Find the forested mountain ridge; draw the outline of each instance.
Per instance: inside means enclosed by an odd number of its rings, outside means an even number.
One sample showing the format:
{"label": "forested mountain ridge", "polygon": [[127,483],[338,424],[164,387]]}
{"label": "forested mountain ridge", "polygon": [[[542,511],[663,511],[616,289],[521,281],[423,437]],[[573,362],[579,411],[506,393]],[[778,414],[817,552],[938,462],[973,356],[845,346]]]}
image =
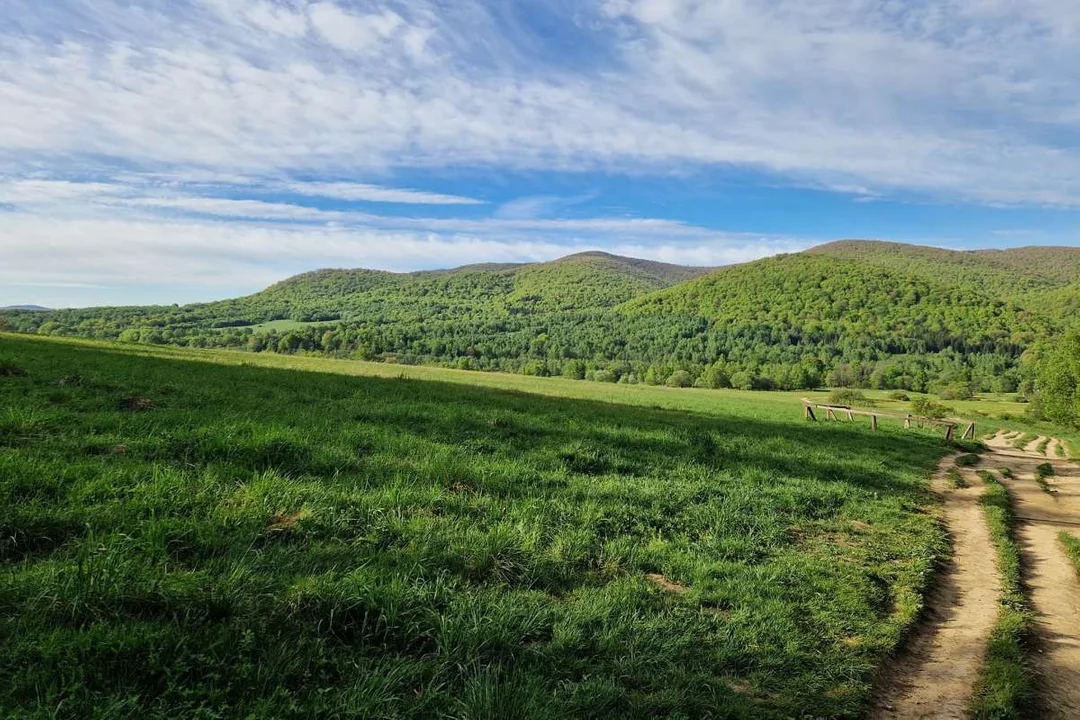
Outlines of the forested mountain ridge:
{"label": "forested mountain ridge", "polygon": [[283,318],[301,321],[338,320],[361,321],[377,319],[387,313],[396,317],[403,308],[426,316],[436,313],[484,312],[504,313],[543,310],[577,310],[609,308],[631,298],[710,272],[714,268],[696,268],[622,257],[600,252],[584,252],[544,263],[469,265],[452,269],[399,273],[372,270],[325,269],[294,276],[244,298],[194,306],[201,313],[250,323]]}
{"label": "forested mountain ridge", "polygon": [[845,240],[833,242],[811,248],[806,254],[858,261],[871,265],[900,271],[933,280],[944,280],[964,287],[975,286],[1005,298],[1017,297],[1027,293],[1061,288],[1080,281],[1080,248],[1066,247],[1025,247],[1000,250],[981,250],[961,251],[880,241]]}
{"label": "forested mountain ridge", "polygon": [[253,351],[309,352],[392,362],[441,364],[470,369],[565,375],[606,381],[797,388],[829,383],[924,390],[933,387],[1011,391],[1033,375],[1021,359],[1044,340],[1059,335],[1077,313],[1080,278],[1080,248],[1048,248],[961,252],[875,241],[841,241],[797,253],[716,269],[684,267],[593,252],[535,264],[482,264],[446,270],[399,273],[370,270],[320,270],[298,275],[243,298],[177,307],[138,307],[0,313],[0,322],[15,331],[121,339],[125,341],[219,347],[244,347]]}
{"label": "forested mountain ridge", "polygon": [[988,352],[1017,353],[1053,328],[1049,318],[973,288],[855,261],[808,254],[776,256],[745,265],[722,269],[705,277],[632,300],[620,307],[628,313],[698,315],[721,327],[778,326],[801,336],[813,335],[839,342],[849,336],[873,337],[888,354],[935,353],[950,347],[965,353]]}

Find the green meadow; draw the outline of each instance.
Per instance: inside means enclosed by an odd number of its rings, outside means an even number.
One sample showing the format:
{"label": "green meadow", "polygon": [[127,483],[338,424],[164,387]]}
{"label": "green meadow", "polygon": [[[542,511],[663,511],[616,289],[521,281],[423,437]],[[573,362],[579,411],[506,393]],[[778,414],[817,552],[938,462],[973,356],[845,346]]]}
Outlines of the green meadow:
{"label": "green meadow", "polygon": [[275,356],[0,335],[0,701],[0,715],[15,717],[284,717],[460,718],[717,717],[734,718],[857,717],[867,709],[874,673],[914,621],[945,541],[925,479],[948,448],[938,435],[898,427],[804,421],[797,394],[676,389]]}

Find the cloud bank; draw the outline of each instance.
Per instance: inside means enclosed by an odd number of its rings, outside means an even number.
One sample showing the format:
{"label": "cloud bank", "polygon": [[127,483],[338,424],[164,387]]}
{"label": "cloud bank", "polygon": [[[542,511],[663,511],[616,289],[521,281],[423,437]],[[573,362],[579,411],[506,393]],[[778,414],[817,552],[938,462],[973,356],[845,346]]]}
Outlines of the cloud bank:
{"label": "cloud bank", "polygon": [[[0,21],[0,170],[6,195],[0,195],[0,248],[28,283],[40,272],[25,244],[63,237],[77,225],[87,249],[115,249],[100,222],[138,248],[154,236],[210,253],[190,239],[196,226],[214,248],[256,232],[252,222],[276,223],[258,231],[281,246],[304,245],[313,264],[340,257],[343,264],[431,262],[480,259],[461,248],[480,247],[497,259],[508,253],[474,243],[501,243],[516,260],[575,244],[638,248],[657,256],[695,236],[697,257],[767,254],[773,241],[668,222],[641,241],[648,219],[575,216],[537,221],[560,205],[527,198],[514,205],[453,184],[452,178],[531,172],[652,175],[733,168],[785,184],[872,198],[895,197],[1001,206],[1080,206],[1080,75],[1080,6],[1051,0],[966,0],[891,2],[876,0],[585,0],[573,2],[454,0],[10,0]],[[406,219],[386,220],[380,206],[413,207]],[[64,203],[42,204],[40,194],[71,194]],[[342,234],[352,233],[349,253],[338,256]],[[444,178],[437,190],[415,178]],[[237,240],[232,254],[241,254],[252,240]]]}

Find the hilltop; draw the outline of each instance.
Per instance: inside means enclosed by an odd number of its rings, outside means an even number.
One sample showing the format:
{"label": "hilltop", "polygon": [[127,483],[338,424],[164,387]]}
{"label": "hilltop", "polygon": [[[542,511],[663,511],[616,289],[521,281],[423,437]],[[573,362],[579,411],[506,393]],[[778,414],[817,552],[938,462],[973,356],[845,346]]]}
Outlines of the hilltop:
{"label": "hilltop", "polygon": [[962,394],[975,389],[1006,391],[1022,389],[1032,374],[1021,358],[1073,322],[1080,296],[1080,248],[959,251],[875,241],[840,241],[797,253],[720,268],[693,268],[588,251],[543,263],[469,265],[452,269],[403,273],[366,269],[323,269],[294,276],[247,297],[178,307],[108,308],[46,312],[6,312],[1,318],[11,330],[204,347],[245,347],[254,351],[323,353],[334,356],[628,382],[662,382],[792,389],[827,383],[924,390],[946,386]]}

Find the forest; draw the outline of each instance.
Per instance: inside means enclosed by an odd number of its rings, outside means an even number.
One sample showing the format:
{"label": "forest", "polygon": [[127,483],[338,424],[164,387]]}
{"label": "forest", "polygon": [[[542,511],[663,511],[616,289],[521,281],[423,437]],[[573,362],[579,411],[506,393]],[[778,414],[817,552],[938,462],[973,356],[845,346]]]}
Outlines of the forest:
{"label": "forest", "polygon": [[977,392],[1032,392],[1037,378],[1037,361],[1075,316],[1080,276],[1080,252],[1072,248],[1023,248],[1019,250],[960,252],[883,242],[848,241],[720,269],[683,267],[592,252],[539,264],[469,266],[451,270],[399,274],[372,270],[321,270],[295,276],[253,295],[224,301],[181,306],[90,308],[44,312],[12,310],[0,313],[0,330],[115,340],[125,342],[327,356],[635,384],[789,390],[822,386],[932,391],[962,398]]}

